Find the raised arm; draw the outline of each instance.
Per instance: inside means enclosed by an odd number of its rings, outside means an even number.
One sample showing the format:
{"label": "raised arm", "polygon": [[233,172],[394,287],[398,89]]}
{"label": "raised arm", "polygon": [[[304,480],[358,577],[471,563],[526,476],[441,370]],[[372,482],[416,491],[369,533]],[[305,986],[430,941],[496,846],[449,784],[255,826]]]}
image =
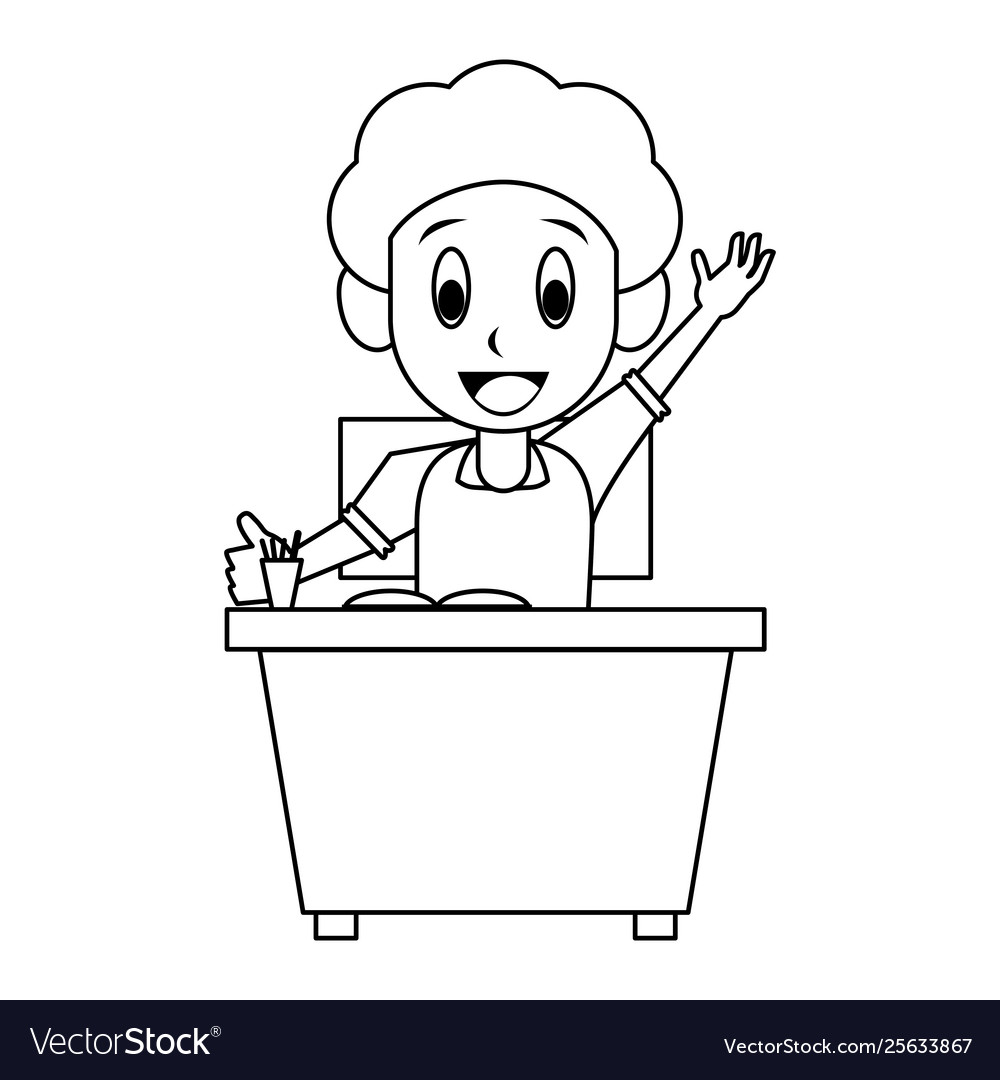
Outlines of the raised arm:
{"label": "raised arm", "polygon": [[595,513],[650,426],[670,413],[664,399],[718,325],[736,313],[764,281],[775,252],[760,250],[761,234],[753,234],[747,239],[740,232],[732,236],[726,261],[712,274],[701,249],[691,254],[697,280],[695,291],[696,307],[670,335],[654,349],[641,366],[626,373],[621,381],[545,436],[543,440],[564,449],[578,463],[590,483]]}
{"label": "raised arm", "polygon": [[710,272],[705,254],[700,248],[692,252],[692,261],[696,277],[695,296],[696,307],[665,341],[654,350],[638,370],[660,398],[664,398],[689,365],[718,325],[738,312],[753,293],[763,284],[774,256],[774,250],[760,250],[761,234],[755,233],[746,239],[742,232],[731,237],[727,258],[714,272]]}

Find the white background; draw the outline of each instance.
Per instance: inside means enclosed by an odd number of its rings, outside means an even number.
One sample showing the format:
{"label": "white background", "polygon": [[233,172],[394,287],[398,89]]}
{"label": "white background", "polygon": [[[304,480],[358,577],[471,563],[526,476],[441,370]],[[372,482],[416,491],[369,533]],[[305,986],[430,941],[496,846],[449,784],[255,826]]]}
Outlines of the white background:
{"label": "white background", "polygon": [[[2,860],[3,950],[0,990],[6,997],[993,997],[998,991],[996,606],[997,218],[995,17],[990,5],[556,3],[530,4],[170,5],[6,5],[0,26],[3,532]],[[222,652],[223,558],[238,510],[252,508],[277,529],[316,529],[335,514],[335,417],[421,413],[390,357],[361,354],[339,326],[324,217],[329,189],[350,157],[358,125],[379,97],[411,81],[449,79],[471,64],[496,57],[524,58],[564,79],[609,84],[642,109],[683,200],[686,226],[672,276],[675,320],[686,311],[692,246],[719,254],[734,228],[760,229],[778,254],[767,285],[709,345],[670,397],[675,412],[658,434],[657,584],[600,589],[596,602],[768,606],[769,652],[736,658],[694,909],[675,944],[632,942],[628,918],[368,918],[357,944],[315,943],[297,905],[255,657]],[[345,708],[365,708],[349,682],[341,688]],[[334,581],[313,602],[343,596]]]}

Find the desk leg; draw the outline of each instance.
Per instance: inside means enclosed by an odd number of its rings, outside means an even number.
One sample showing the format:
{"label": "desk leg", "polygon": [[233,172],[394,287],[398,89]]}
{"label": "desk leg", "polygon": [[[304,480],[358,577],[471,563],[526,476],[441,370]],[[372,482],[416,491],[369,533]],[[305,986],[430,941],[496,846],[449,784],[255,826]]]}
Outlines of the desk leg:
{"label": "desk leg", "polygon": [[326,914],[320,913],[313,916],[314,921],[313,936],[315,940],[357,940],[359,935],[359,917],[355,914]]}
{"label": "desk leg", "polygon": [[664,914],[633,914],[633,940],[676,940],[678,932],[677,919],[677,913],[668,913]]}

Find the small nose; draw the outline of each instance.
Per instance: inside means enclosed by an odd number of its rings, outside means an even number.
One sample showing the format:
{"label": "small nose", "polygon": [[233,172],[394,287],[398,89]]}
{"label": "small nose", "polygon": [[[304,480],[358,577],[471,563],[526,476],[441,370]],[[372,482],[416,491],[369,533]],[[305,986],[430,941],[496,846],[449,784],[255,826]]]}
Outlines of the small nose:
{"label": "small nose", "polygon": [[488,340],[489,348],[498,356],[502,356],[496,344],[496,336],[499,328],[497,326],[491,333]]}

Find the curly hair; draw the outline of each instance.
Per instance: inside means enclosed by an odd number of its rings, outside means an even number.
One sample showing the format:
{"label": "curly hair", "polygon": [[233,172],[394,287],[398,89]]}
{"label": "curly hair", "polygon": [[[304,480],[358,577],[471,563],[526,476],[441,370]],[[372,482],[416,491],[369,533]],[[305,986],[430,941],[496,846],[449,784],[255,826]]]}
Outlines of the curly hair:
{"label": "curly hair", "polygon": [[604,87],[585,83],[561,84],[540,69],[518,61],[496,61],[470,68],[448,84],[426,83],[405,87],[384,98],[366,117],[357,137],[354,160],[337,181],[328,206],[328,230],[336,253],[351,275],[367,286],[385,292],[388,288],[388,237],[413,209],[460,187],[495,180],[527,182],[547,188],[580,204],[604,226],[618,250],[620,290],[638,289],[660,273],[676,249],[681,229],[681,209],[675,186],[656,158],[652,136],[641,114],[624,97]]}

